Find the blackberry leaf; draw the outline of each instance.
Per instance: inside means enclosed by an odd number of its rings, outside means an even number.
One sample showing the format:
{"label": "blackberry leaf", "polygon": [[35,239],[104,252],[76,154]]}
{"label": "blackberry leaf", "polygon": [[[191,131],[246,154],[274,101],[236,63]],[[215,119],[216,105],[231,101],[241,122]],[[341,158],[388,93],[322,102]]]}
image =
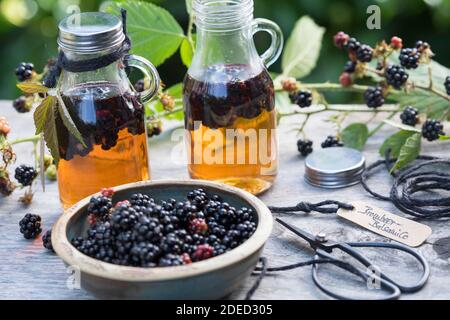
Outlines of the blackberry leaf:
{"label": "blackberry leaf", "polygon": [[409,137],[405,142],[405,144],[401,147],[397,161],[390,172],[393,172],[404,167],[413,161],[419,156],[421,147],[421,141],[422,135],[419,133],[415,133]]}
{"label": "blackberry leaf", "polygon": [[84,148],[88,148],[87,147],[81,134],[78,129],[66,107],[64,102],[59,92],[58,92],[56,98],[57,96],[58,103],[56,104],[58,109],[59,114],[65,126],[72,135],[81,143]]}
{"label": "blackberry leaf", "polygon": [[401,130],[387,138],[382,145],[379,150],[380,156],[385,157],[386,152],[389,148],[390,149],[391,155],[392,157],[397,158],[399,157],[401,148],[405,145],[407,139],[416,133],[412,131]]}
{"label": "blackberry leaf", "polygon": [[353,123],[348,126],[342,131],[341,136],[342,141],[346,147],[353,148],[359,150],[363,150],[369,136],[369,131],[367,125],[363,123]]}

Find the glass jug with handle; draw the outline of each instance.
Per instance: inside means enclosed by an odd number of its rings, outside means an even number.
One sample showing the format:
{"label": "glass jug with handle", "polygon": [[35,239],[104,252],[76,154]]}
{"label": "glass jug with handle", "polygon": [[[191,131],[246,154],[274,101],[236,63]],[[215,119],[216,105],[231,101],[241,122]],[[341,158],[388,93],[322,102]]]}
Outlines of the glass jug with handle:
{"label": "glass jug with handle", "polygon": [[[146,180],[150,178],[145,119],[143,104],[157,93],[160,81],[157,71],[151,63],[142,57],[131,55],[125,55],[115,61],[93,70],[81,72],[62,70],[58,86],[62,102],[82,136],[83,143],[70,132],[58,114],[56,120],[60,159],[58,167],[58,181],[61,202],[66,209],[81,199],[104,188],[137,181]],[[92,61],[97,58],[102,58],[120,49],[125,40],[121,19],[110,14],[96,12],[75,14],[62,20],[59,26],[58,44],[68,61]],[[150,88],[140,94],[135,91],[126,75],[125,66],[138,68],[149,78]]]}
{"label": "glass jug with handle", "polygon": [[[191,178],[213,180],[236,186],[258,195],[271,187],[277,173],[276,115],[273,83],[267,69],[281,54],[283,43],[282,32],[276,24],[266,19],[253,19],[253,0],[193,0],[194,21],[197,29],[196,50],[190,67],[184,81],[183,97],[189,173]],[[268,32],[272,39],[270,48],[260,56],[255,47],[253,36],[260,31]]]}

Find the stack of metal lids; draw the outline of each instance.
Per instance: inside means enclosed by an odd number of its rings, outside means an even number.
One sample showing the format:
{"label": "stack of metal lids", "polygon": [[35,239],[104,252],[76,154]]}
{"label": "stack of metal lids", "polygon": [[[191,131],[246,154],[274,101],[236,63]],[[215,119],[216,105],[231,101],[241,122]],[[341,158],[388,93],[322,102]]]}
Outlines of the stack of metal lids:
{"label": "stack of metal lids", "polygon": [[340,188],[354,185],[360,182],[361,176],[365,168],[365,159],[362,153],[357,150],[344,147],[334,147],[330,148],[326,148],[315,151],[305,159],[305,179],[310,185],[326,188]]}

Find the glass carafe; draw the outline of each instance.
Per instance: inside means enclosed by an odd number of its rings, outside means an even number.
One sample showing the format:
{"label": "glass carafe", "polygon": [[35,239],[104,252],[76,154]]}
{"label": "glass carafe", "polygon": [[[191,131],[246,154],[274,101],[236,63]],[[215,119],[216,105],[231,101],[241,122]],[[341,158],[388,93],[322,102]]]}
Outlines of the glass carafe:
{"label": "glass carafe", "polygon": [[[60,158],[58,169],[58,178],[60,198],[65,209],[81,199],[104,188],[137,181],[146,180],[150,178],[144,108],[142,104],[156,94],[159,84],[159,77],[153,65],[143,58],[131,55],[125,56],[103,67],[90,71],[78,72],[62,71],[58,87],[62,100],[70,115],[82,136],[85,146],[71,134],[58,114],[56,119]],[[68,61],[85,61],[103,57],[118,50],[126,39],[122,29],[122,22],[115,16],[103,13],[82,13],[65,19],[59,24],[60,31],[58,43]],[[139,68],[150,81],[150,88],[139,94],[135,92],[125,72],[125,66]]]}
{"label": "glass carafe", "polygon": [[[273,82],[266,68],[278,58],[282,50],[283,40],[281,31],[275,23],[265,19],[253,19],[253,0],[194,0],[193,8],[197,32],[196,51],[184,82],[183,96],[185,115],[185,126],[187,134],[188,164],[189,173],[192,178],[218,181],[239,187],[257,195],[271,187],[277,173],[276,115]],[[259,31],[266,31],[272,36],[271,47],[260,57],[254,45],[253,35]]]}

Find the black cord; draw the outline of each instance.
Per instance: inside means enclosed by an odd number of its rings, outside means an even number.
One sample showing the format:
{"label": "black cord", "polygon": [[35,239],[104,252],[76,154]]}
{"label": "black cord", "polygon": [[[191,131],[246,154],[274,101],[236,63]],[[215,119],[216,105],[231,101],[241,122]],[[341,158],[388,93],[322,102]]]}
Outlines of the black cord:
{"label": "black cord", "polygon": [[43,82],[44,86],[50,88],[54,88],[57,83],[57,79],[63,70],[79,73],[80,72],[86,72],[96,70],[107,66],[122,58],[127,54],[128,54],[131,48],[131,40],[127,33],[127,14],[126,10],[122,8],[121,11],[123,32],[125,36],[125,39],[120,48],[113,52],[94,58],[85,60],[77,61],[70,60],[65,56],[64,52],[60,50],[56,64],[51,67]]}
{"label": "black cord", "polygon": [[269,206],[268,209],[275,213],[289,213],[298,212],[309,213],[313,211],[326,214],[332,213],[336,213],[340,208],[351,210],[354,208],[351,204],[344,203],[339,201],[331,200],[327,200],[315,204],[307,202],[300,202],[295,206],[287,207],[283,207]]}
{"label": "black cord", "polygon": [[386,201],[390,201],[402,212],[421,219],[437,219],[450,217],[450,197],[439,195],[433,197],[419,196],[417,193],[431,191],[450,191],[450,174],[429,169],[424,170],[425,167],[440,165],[450,165],[450,159],[444,159],[428,156],[419,156],[418,159],[421,162],[412,164],[392,175],[394,179],[389,195],[382,195],[372,190],[368,185],[368,181],[376,169],[384,165],[389,171],[396,160],[389,157],[387,152],[386,159],[377,161],[366,168],[361,178],[361,183],[364,189],[375,198]]}

